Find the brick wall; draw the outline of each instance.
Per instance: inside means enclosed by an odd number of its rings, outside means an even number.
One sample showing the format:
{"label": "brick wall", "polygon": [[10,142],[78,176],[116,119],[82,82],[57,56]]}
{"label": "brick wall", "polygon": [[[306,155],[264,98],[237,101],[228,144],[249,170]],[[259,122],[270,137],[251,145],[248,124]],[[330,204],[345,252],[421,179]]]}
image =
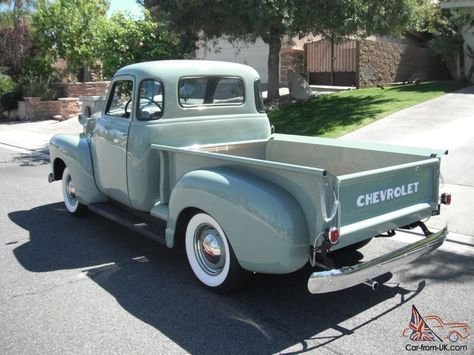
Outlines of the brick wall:
{"label": "brick wall", "polygon": [[110,82],[108,81],[101,81],[97,82],[81,82],[75,83],[59,84],[62,92],[62,96],[71,98],[85,96],[106,96],[107,92]]}
{"label": "brick wall", "polygon": [[81,103],[78,98],[59,98],[58,101],[61,102],[60,120],[64,120],[76,117],[82,112],[82,107]]}
{"label": "brick wall", "polygon": [[61,98],[56,101],[40,101],[40,97],[25,97],[25,112],[28,119],[34,121],[50,119],[65,120],[77,116],[81,113],[81,106],[79,100],[76,98]]}
{"label": "brick wall", "polygon": [[417,46],[415,42],[408,40],[401,42],[393,42],[381,40],[365,40],[360,42],[358,83],[360,87],[372,87],[381,84],[411,80],[418,76],[423,80],[433,80],[446,79],[446,69],[438,58],[433,56],[427,48]]}
{"label": "brick wall", "polygon": [[100,82],[71,83],[65,84],[58,84],[64,97],[60,98],[56,101],[40,101],[40,97],[25,97],[25,113],[27,118],[33,121],[51,119],[64,120],[78,116],[82,111],[82,105],[78,97],[87,96],[106,96],[110,81],[102,81]]}

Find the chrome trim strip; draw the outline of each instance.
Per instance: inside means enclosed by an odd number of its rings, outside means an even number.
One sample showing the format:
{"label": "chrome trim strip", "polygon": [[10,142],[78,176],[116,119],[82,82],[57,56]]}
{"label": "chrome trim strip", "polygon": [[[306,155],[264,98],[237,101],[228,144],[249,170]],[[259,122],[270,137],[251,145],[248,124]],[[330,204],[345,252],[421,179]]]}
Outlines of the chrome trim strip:
{"label": "chrome trim strip", "polygon": [[399,249],[376,258],[353,266],[347,266],[337,269],[312,273],[308,281],[308,289],[310,293],[317,294],[331,292],[348,288],[364,282],[369,279],[371,279],[391,271],[399,266],[407,264],[428,253],[440,247],[444,242],[448,233],[447,226],[442,230],[433,234],[428,237]]}

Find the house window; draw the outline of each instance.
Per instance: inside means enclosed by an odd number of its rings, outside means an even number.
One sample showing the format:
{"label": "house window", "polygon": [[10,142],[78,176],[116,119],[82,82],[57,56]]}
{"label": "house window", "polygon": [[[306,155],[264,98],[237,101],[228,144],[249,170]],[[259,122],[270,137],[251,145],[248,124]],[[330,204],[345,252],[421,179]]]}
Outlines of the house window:
{"label": "house window", "polygon": [[178,95],[180,105],[185,108],[191,107],[210,106],[236,106],[244,104],[244,87],[243,82],[240,78],[228,77],[192,77],[190,78],[183,78],[179,81],[178,88]]}

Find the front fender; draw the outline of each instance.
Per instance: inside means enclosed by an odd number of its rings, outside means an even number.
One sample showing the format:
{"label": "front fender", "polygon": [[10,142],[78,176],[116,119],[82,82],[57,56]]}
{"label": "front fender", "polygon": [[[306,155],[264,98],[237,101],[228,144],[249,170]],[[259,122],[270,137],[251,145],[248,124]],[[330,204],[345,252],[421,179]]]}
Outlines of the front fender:
{"label": "front fender", "polygon": [[55,171],[55,164],[57,164],[59,159],[68,167],[74,180],[77,197],[80,203],[86,204],[103,201],[106,199],[104,195],[98,191],[97,187],[94,180],[93,167],[91,157],[90,146],[86,135],[81,134],[79,135],[56,135],[51,138],[49,146],[51,170],[55,180],[59,180],[63,177]]}
{"label": "front fender", "polygon": [[308,232],[307,223],[300,205],[287,191],[269,182],[255,176],[230,169],[221,168],[208,170],[197,170],[186,174],[178,182],[172,192],[169,205],[170,209],[167,232],[167,244],[173,246],[176,224],[181,212],[190,207],[197,208],[211,215],[221,226],[226,234],[240,264],[245,269],[256,272],[269,273],[288,273],[300,269],[308,260]]}

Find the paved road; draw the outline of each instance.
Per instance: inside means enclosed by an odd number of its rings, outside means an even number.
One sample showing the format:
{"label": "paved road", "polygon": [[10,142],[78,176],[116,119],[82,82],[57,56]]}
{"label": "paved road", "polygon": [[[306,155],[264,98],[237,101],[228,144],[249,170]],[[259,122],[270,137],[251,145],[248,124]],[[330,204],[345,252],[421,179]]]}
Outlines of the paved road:
{"label": "paved road", "polygon": [[[0,352],[4,354],[61,353],[187,353],[206,354],[241,353],[291,353],[302,352],[325,354],[404,353],[406,344],[411,344],[400,334],[409,323],[411,306],[415,304],[422,314],[437,314],[446,321],[464,321],[473,326],[474,306],[472,302],[474,265],[472,246],[449,242],[440,250],[424,258],[415,266],[402,267],[374,294],[366,285],[327,295],[310,295],[305,288],[309,269],[285,276],[255,275],[245,290],[233,296],[218,296],[204,289],[193,279],[182,252],[170,250],[95,215],[82,219],[69,216],[62,206],[58,183],[48,184],[46,180],[48,168],[45,160],[0,148],[0,197],[1,203],[0,226]],[[401,247],[402,241],[378,241],[362,250],[365,257],[384,252],[390,247]],[[350,258],[357,259],[363,256],[356,252]]]}
{"label": "paved road", "polygon": [[[194,279],[182,251],[170,250],[117,225],[92,214],[84,218],[74,218],[65,211],[61,202],[59,183],[47,184],[47,156],[41,153],[46,137],[28,133],[28,140],[24,141],[22,134],[32,130],[57,129],[54,122],[49,123],[0,126],[0,191],[0,350],[1,354],[62,353],[194,353],[198,354],[253,353],[371,354],[375,353],[398,354],[408,353],[406,345],[417,345],[401,335],[410,320],[412,304],[416,306],[422,315],[437,315],[447,322],[466,322],[474,329],[474,305],[472,301],[474,290],[474,249],[470,239],[455,238],[433,253],[380,279],[386,283],[375,293],[363,285],[327,295],[310,295],[305,286],[310,269],[283,276],[255,275],[242,292],[229,296],[216,295],[202,288]],[[374,256],[402,246],[409,235],[405,234],[394,240],[376,240],[360,251],[339,260],[341,264]],[[469,354],[473,352],[474,342],[472,338],[467,342]],[[70,130],[77,130],[72,121],[61,125],[71,125]],[[27,147],[36,151],[23,150],[17,147]]]}

